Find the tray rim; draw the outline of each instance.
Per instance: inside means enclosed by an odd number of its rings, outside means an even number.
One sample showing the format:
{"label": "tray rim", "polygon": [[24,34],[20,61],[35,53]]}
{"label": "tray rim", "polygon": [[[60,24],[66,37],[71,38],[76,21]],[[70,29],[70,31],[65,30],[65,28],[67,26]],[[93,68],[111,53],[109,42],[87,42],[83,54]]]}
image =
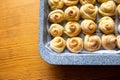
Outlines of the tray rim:
{"label": "tray rim", "polygon": [[43,39],[44,35],[43,37],[44,25],[44,6],[45,6],[44,4],[45,0],[40,0],[40,15],[39,30],[39,49],[40,55],[44,61],[50,64],[59,65],[120,65],[120,54],[104,54],[106,55],[99,54],[95,55],[97,54],[80,54],[78,55],[74,54],[76,55],[71,55],[67,56],[65,55],[61,56],[60,54],[53,54],[55,55],[50,54],[50,51],[46,48],[44,44]]}

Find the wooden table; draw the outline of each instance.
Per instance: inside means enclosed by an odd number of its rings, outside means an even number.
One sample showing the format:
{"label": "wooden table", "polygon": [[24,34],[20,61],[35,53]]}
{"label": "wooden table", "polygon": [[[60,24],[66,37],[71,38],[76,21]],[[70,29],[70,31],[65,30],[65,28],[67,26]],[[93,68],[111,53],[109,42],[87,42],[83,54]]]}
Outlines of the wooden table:
{"label": "wooden table", "polygon": [[38,32],[39,12],[39,0],[0,0],[0,80],[9,80],[7,79],[14,80],[98,80],[99,77],[99,80],[112,80],[113,77],[114,79],[115,80],[117,80],[115,78],[118,78],[120,73],[119,66],[117,67],[113,67],[89,66],[56,66],[50,65],[43,61],[40,56],[38,50]]}

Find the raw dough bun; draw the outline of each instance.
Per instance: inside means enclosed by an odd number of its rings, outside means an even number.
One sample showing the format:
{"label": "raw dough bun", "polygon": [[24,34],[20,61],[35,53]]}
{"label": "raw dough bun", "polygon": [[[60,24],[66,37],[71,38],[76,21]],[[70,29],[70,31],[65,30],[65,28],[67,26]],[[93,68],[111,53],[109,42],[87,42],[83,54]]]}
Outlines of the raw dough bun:
{"label": "raw dough bun", "polygon": [[82,5],[89,4],[95,4],[96,2],[96,0],[80,0],[80,2]]}
{"label": "raw dough bun", "polygon": [[65,19],[69,21],[78,21],[80,17],[80,15],[79,8],[76,6],[70,6],[72,7],[68,7],[65,11]]}
{"label": "raw dough bun", "polygon": [[78,37],[73,37],[75,38],[68,38],[66,43],[67,45],[68,50],[74,53],[76,53],[81,52],[81,51],[83,48],[83,42],[82,38]]}
{"label": "raw dough bun", "polygon": [[51,12],[50,12],[48,16],[49,21],[54,23],[58,23],[62,22],[65,18],[64,12],[61,10],[55,10]]}
{"label": "raw dough bun", "polygon": [[54,39],[50,41],[50,46],[53,51],[54,49],[54,51],[59,53],[63,52],[63,51],[65,48],[66,44],[65,40],[61,37],[55,37]]}
{"label": "raw dough bun", "polygon": [[113,0],[118,4],[120,4],[120,0]]}
{"label": "raw dough bun", "polygon": [[63,8],[64,4],[63,0],[48,0],[48,3],[52,10],[59,9]]}
{"label": "raw dough bun", "polygon": [[98,23],[99,25],[98,26],[101,31],[105,34],[109,34],[114,33],[115,24],[112,18],[110,17],[104,17],[100,19]]}
{"label": "raw dough bun", "polygon": [[85,34],[91,35],[92,34],[96,31],[97,27],[97,26],[94,21],[86,19],[84,20],[83,20],[81,24],[82,32]]}
{"label": "raw dough bun", "polygon": [[64,32],[64,30],[63,26],[62,26],[58,24],[52,24],[49,29],[49,32],[53,37],[62,36],[63,32]]}
{"label": "raw dough bun", "polygon": [[87,51],[92,52],[99,50],[101,46],[101,40],[99,36],[95,35],[86,35],[84,41],[84,47]]}
{"label": "raw dough bun", "polygon": [[100,7],[99,8],[99,13],[103,16],[114,16],[116,12],[116,5],[114,1],[109,1],[102,3]]}
{"label": "raw dough bun", "polygon": [[117,38],[117,46],[120,50],[120,35],[118,35]]}
{"label": "raw dough bun", "polygon": [[80,10],[81,17],[84,19],[87,19],[96,20],[96,18],[98,11],[98,7],[91,4],[86,4],[82,6]]}
{"label": "raw dough bun", "polygon": [[96,0],[100,3],[101,3],[109,1],[110,0]]}
{"label": "raw dough bun", "polygon": [[102,38],[102,44],[103,48],[107,50],[111,50],[115,48],[116,46],[116,44],[117,40],[115,35],[114,34],[110,34],[108,35],[103,35]]}
{"label": "raw dough bun", "polygon": [[79,0],[63,0],[66,6],[73,6],[78,4]]}
{"label": "raw dough bun", "polygon": [[68,35],[70,37],[75,37],[80,34],[81,30],[81,27],[79,23],[75,22],[71,21],[73,22],[69,22],[65,25],[65,29],[64,33]]}

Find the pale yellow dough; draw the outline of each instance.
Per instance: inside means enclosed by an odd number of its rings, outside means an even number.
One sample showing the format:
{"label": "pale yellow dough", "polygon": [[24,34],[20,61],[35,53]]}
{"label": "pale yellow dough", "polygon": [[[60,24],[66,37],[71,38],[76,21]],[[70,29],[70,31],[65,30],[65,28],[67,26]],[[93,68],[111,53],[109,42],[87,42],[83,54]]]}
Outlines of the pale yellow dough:
{"label": "pale yellow dough", "polygon": [[55,50],[53,51],[60,53],[64,51],[62,50],[64,50],[66,45],[66,41],[61,37],[55,37],[54,39],[50,41],[50,46],[52,50]]}
{"label": "pale yellow dough", "polygon": [[101,3],[109,1],[110,0],[96,0],[100,3]]}
{"label": "pale yellow dough", "polygon": [[76,6],[70,6],[72,7],[68,7],[65,11],[65,19],[69,21],[78,21],[80,17],[80,15],[79,8]]}
{"label": "pale yellow dough", "polygon": [[81,52],[81,51],[83,48],[83,42],[82,38],[78,37],[74,37],[72,38],[68,38],[66,42],[68,50],[74,53],[76,53]]}
{"label": "pale yellow dough", "polygon": [[111,50],[115,48],[116,46],[117,39],[115,35],[114,34],[111,34],[107,35],[103,35],[102,38],[102,44],[103,48],[107,50]]}
{"label": "pale yellow dough", "polygon": [[87,51],[92,52],[99,50],[101,46],[101,40],[99,36],[95,35],[86,35],[84,41],[84,47]]}
{"label": "pale yellow dough", "polygon": [[71,21],[66,24],[64,30],[65,28],[64,33],[66,34],[70,37],[75,37],[80,34],[81,30],[81,27],[79,23],[77,22]]}
{"label": "pale yellow dough", "polygon": [[64,32],[64,30],[63,26],[62,26],[58,24],[52,24],[49,29],[49,32],[53,37],[62,36],[63,32]]}
{"label": "pale yellow dough", "polygon": [[95,4],[96,2],[96,0],[80,0],[80,2],[82,5],[87,4]]}
{"label": "pale yellow dough", "polygon": [[117,8],[118,16],[120,19],[120,3]]}
{"label": "pale yellow dough", "polygon": [[102,3],[100,7],[99,8],[99,13],[103,16],[114,16],[116,12],[116,5],[114,1],[109,1]]}
{"label": "pale yellow dough", "polygon": [[118,4],[120,4],[120,0],[113,0]]}
{"label": "pale yellow dough", "polygon": [[80,12],[81,16],[83,19],[87,19],[96,20],[96,18],[98,11],[98,7],[91,4],[87,4],[83,5],[80,9]]}
{"label": "pale yellow dough", "polygon": [[105,17],[101,18],[98,22],[98,26],[101,31],[105,34],[110,34],[114,32],[115,24],[112,18],[110,17]]}
{"label": "pale yellow dough", "polygon": [[118,26],[118,31],[120,35],[120,23]]}
{"label": "pale yellow dough", "polygon": [[117,46],[120,50],[120,35],[118,35],[117,38]]}
{"label": "pale yellow dough", "polygon": [[64,4],[63,0],[48,0],[48,3],[52,10],[59,9],[63,8]]}
{"label": "pale yellow dough", "polygon": [[78,4],[79,0],[63,0],[66,6],[73,6]]}
{"label": "pale yellow dough", "polygon": [[50,12],[48,16],[49,21],[54,23],[58,23],[62,22],[65,18],[64,12],[61,10],[55,10],[51,12]]}
{"label": "pale yellow dough", "polygon": [[85,34],[91,35],[92,34],[96,31],[97,27],[97,26],[94,21],[86,19],[84,20],[83,20],[81,24],[82,32]]}

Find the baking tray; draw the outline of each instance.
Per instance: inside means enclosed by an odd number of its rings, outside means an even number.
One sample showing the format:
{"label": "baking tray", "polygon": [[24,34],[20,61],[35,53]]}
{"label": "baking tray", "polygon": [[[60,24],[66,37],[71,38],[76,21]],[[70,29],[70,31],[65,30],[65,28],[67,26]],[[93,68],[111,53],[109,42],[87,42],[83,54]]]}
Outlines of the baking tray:
{"label": "baking tray", "polygon": [[48,43],[50,40],[51,39],[49,34],[47,30],[49,29],[47,29],[50,24],[48,21],[49,7],[47,1],[48,0],[40,0],[40,24],[39,28],[40,26],[39,33],[39,49],[41,57],[48,63],[50,64],[59,65],[120,65],[120,50],[116,51],[115,50],[111,50],[105,51],[103,49],[102,53],[98,51],[96,52],[87,54],[87,53],[83,51],[84,54],[76,54],[67,52],[59,54],[54,52],[47,47],[49,45]]}

